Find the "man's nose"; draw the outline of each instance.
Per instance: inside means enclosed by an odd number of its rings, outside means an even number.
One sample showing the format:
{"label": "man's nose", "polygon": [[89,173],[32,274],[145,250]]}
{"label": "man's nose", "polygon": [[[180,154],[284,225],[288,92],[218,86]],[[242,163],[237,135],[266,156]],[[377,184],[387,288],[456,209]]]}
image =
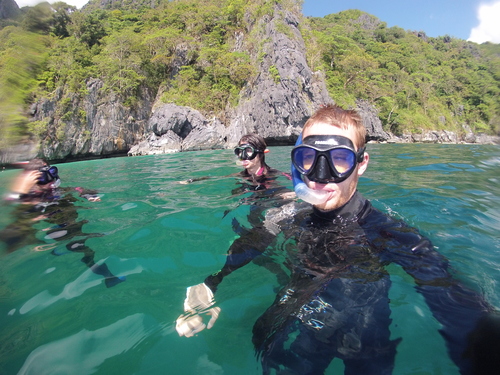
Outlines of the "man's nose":
{"label": "man's nose", "polygon": [[320,155],[318,158],[315,168],[314,173],[314,180],[317,182],[327,182],[333,178],[327,159],[324,155]]}

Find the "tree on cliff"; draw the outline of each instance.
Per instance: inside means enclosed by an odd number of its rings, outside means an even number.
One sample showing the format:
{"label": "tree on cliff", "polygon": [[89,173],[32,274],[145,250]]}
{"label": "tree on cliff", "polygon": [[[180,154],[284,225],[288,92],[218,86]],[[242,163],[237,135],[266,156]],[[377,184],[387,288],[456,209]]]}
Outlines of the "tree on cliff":
{"label": "tree on cliff", "polygon": [[375,104],[386,130],[396,133],[444,129],[460,132],[461,124],[468,124],[475,132],[500,133],[500,103],[497,99],[500,92],[499,68],[500,64],[500,46],[496,45],[496,56],[494,46],[487,47],[449,37],[429,38],[422,32],[405,31],[398,27],[387,28],[385,23],[360,11],[352,10],[329,15],[323,18],[310,18],[308,24],[315,34],[316,46],[321,52],[322,60],[318,68],[325,71],[330,92],[334,100],[345,105],[353,105],[356,99],[366,99]]}
{"label": "tree on cliff", "polygon": [[[310,66],[324,73],[330,96],[344,106],[354,105],[357,99],[367,100],[376,106],[386,130],[396,133],[417,132],[428,129],[444,129],[460,132],[463,124],[467,124],[475,131],[500,132],[500,82],[498,45],[480,45],[449,37],[427,38],[423,32],[416,33],[396,27],[388,28],[385,23],[361,11],[353,10],[318,18],[303,19],[300,13],[301,0],[216,0],[138,1],[92,1],[80,11],[62,2],[22,8],[22,19],[0,29],[0,98],[6,111],[1,111],[0,132],[11,135],[8,139],[34,132],[43,139],[59,128],[62,137],[65,122],[82,111],[68,104],[85,95],[88,81],[98,78],[104,83],[103,90],[116,96],[127,106],[140,106],[144,89],[161,94],[162,100],[192,107],[204,113],[222,117],[239,103],[243,89],[250,88],[262,68],[264,40],[259,40],[256,20],[272,16],[277,3],[284,11],[297,14],[301,23],[300,28],[307,46]],[[41,98],[52,98],[56,93],[63,97],[53,119],[29,124],[28,107]],[[22,50],[11,47],[19,42]],[[282,78],[275,74],[275,81],[279,83]],[[280,32],[287,33],[286,26]]]}

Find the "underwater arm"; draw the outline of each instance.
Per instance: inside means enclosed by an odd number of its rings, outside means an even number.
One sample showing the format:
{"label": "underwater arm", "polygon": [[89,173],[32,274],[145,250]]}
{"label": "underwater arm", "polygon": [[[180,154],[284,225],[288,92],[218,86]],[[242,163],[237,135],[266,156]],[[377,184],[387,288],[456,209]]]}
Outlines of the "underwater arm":
{"label": "underwater arm", "polygon": [[[459,368],[462,374],[490,374],[479,368],[495,368],[497,372],[499,367],[500,323],[498,315],[482,295],[462,284],[452,276],[448,260],[436,251],[431,243],[427,238],[423,237],[414,229],[403,225],[396,230],[388,232],[389,236],[397,240],[398,246],[394,247],[390,255],[393,261],[402,266],[404,270],[415,279],[417,291],[423,295],[433,315],[443,327],[439,331],[446,341],[450,356]],[[482,342],[486,331],[489,335],[489,344],[486,348]]]}
{"label": "underwater arm", "polygon": [[250,263],[253,259],[262,254],[275,237],[272,234],[262,228],[255,228],[255,229],[247,233],[235,240],[229,249],[228,252],[225,264],[222,269],[207,277],[204,282],[215,294],[218,286],[224,278],[236,270]]}
{"label": "underwater arm", "polygon": [[[215,304],[214,295],[218,286],[227,275],[251,262],[256,257],[262,254],[274,237],[273,235],[262,228],[256,229],[249,231],[233,242],[229,250],[224,267],[219,271],[207,277],[204,282],[187,288],[184,304],[184,313],[176,320],[176,330],[180,336],[191,337],[206,328],[209,329],[213,326],[218,317],[221,310],[219,307],[211,307]],[[210,315],[210,320],[206,325],[203,320],[202,315]]]}

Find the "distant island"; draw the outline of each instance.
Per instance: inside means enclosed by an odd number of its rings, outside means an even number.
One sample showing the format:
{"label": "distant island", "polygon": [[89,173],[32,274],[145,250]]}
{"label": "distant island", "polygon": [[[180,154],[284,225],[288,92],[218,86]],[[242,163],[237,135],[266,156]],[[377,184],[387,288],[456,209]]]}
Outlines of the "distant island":
{"label": "distant island", "polygon": [[372,142],[398,142],[499,143],[500,129],[500,45],[491,43],[477,44],[445,35],[437,38],[426,37],[425,32],[391,27],[374,16],[358,10],[350,10],[319,18],[302,16],[301,1],[282,0],[245,2],[241,0],[119,0],[92,0],[80,10],[63,2],[19,8],[14,0],[0,0],[0,164],[36,156],[56,161],[125,154],[135,155],[231,147],[243,133],[256,132],[265,137],[269,144],[292,144],[308,116],[321,104],[331,102],[360,110]]}

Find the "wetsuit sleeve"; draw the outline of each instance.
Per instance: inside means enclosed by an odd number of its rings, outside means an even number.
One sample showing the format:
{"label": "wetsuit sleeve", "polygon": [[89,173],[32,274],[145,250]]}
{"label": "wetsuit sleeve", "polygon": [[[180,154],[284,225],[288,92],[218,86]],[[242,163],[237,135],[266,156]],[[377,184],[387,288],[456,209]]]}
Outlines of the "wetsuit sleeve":
{"label": "wetsuit sleeve", "polygon": [[250,262],[256,257],[262,254],[272,242],[275,236],[268,231],[264,227],[259,226],[243,234],[237,239],[233,243],[229,248],[225,264],[221,270],[207,277],[204,282],[215,294],[218,285],[222,282],[223,278],[238,269],[244,266]]}
{"label": "wetsuit sleeve", "polygon": [[[469,339],[476,334],[482,323],[486,325],[493,309],[480,294],[466,287],[452,276],[448,260],[435,250],[431,242],[426,238],[420,235],[416,230],[401,223],[396,223],[392,228],[381,233],[384,240],[387,260],[397,263],[410,275],[415,279],[417,291],[423,295],[434,316],[442,325],[440,332],[446,341],[451,358],[458,366],[463,374],[472,374],[477,372],[473,367],[475,360],[475,343]],[[496,338],[497,348],[500,341],[498,334]]]}

